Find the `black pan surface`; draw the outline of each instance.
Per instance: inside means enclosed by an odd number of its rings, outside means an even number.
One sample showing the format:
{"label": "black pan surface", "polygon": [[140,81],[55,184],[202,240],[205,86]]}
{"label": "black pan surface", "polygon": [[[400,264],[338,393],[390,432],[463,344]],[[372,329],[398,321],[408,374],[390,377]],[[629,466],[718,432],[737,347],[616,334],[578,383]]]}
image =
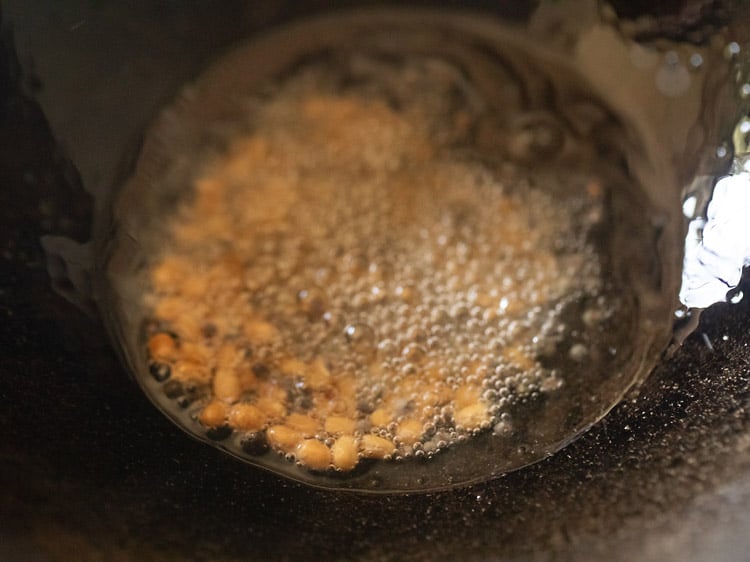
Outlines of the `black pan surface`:
{"label": "black pan surface", "polygon": [[[750,312],[749,298],[736,305],[718,305],[704,314],[701,325],[672,359],[661,363],[647,381],[586,435],[556,455],[536,465],[482,485],[431,495],[380,497],[322,491],[295,484],[249,466],[191,439],[160,414],[121,369],[98,321],[52,291],[40,236],[57,233],[84,242],[89,235],[94,206],[76,171],[53,138],[42,110],[29,96],[29,73],[21,74],[6,33],[0,52],[0,429],[0,560],[439,560],[745,560],[750,547]],[[219,38],[202,37],[205,50]],[[215,23],[231,27],[228,18]],[[186,70],[175,70],[176,82]]]}

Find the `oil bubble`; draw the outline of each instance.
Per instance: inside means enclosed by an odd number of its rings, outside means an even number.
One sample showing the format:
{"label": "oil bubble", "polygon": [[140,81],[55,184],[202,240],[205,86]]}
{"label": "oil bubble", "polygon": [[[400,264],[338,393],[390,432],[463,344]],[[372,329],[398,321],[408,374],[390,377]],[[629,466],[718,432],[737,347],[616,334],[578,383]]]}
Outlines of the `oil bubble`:
{"label": "oil bubble", "polygon": [[727,143],[719,145],[721,146],[716,147],[715,152],[716,157],[720,160],[727,160],[730,155],[730,149]]}
{"label": "oil bubble", "polygon": [[736,42],[732,41],[733,42],[728,43],[724,49],[724,54],[725,58],[733,60],[737,58],[741,51],[740,45]]}
{"label": "oil bubble", "polygon": [[505,420],[501,420],[493,426],[493,434],[503,437],[507,437],[513,434],[513,427],[510,422]]}

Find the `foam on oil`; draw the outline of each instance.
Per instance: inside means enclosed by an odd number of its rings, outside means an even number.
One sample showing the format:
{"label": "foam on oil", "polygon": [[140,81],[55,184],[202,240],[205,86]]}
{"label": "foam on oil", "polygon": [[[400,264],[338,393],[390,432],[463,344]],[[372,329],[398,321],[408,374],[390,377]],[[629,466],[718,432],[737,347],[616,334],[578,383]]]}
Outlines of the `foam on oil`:
{"label": "foam on oil", "polygon": [[[338,72],[354,82],[334,92],[331,61],[306,65],[281,83],[251,112],[246,133],[235,135],[221,151],[198,164],[199,172],[170,223],[169,234],[151,272],[151,360],[169,368],[172,380],[198,387],[195,415],[208,429],[223,426],[251,436],[254,444],[264,435],[270,447],[312,470],[352,470],[361,459],[430,456],[481,431],[512,432],[510,406],[532,396],[557,391],[593,353],[601,331],[623,305],[613,294],[605,294],[601,255],[593,235],[606,218],[605,186],[595,170],[536,171],[472,147],[484,108],[457,68],[436,58],[412,57],[394,63],[359,55],[337,60]],[[551,116],[507,133],[516,158],[531,157],[530,151],[563,151],[560,126]],[[570,303],[584,303],[580,322],[568,323],[563,314]],[[415,90],[406,94],[389,85],[411,82]],[[573,369],[550,360],[565,353]]]}

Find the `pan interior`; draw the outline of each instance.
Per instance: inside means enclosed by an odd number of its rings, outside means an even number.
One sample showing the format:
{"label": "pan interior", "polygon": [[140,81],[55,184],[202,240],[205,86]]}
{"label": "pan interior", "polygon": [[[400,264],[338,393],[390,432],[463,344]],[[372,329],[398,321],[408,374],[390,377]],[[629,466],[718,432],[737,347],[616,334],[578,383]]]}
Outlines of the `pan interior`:
{"label": "pan interior", "polygon": [[210,69],[161,115],[150,131],[137,167],[119,199],[107,266],[107,291],[112,328],[139,384],[169,417],[191,434],[253,464],[316,486],[386,492],[433,490],[488,479],[539,460],[568,443],[608,411],[653,362],[668,329],[653,318],[668,318],[653,228],[642,220],[650,204],[637,182],[627,175],[618,143],[624,136],[620,125],[572,71],[555,65],[502,27],[490,34],[447,21],[428,31],[405,18],[379,22],[369,18],[343,29],[311,24],[239,48]]}

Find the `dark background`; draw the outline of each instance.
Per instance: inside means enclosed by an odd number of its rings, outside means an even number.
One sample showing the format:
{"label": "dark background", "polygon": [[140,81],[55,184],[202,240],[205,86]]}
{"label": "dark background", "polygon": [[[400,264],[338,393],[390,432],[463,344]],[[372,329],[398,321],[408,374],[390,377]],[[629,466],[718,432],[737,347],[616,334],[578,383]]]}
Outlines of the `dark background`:
{"label": "dark background", "polygon": [[[750,298],[737,305],[717,305],[705,314],[699,329],[672,359],[661,363],[648,380],[584,437],[546,461],[483,485],[438,494],[407,496],[364,496],[320,491],[289,482],[249,466],[191,439],[158,412],[119,365],[98,322],[52,291],[40,237],[56,233],[83,242],[88,238],[96,205],[70,161],[110,162],[123,156],[105,152],[115,144],[115,134],[65,147],[56,142],[35,95],[47,107],[58,98],[79,118],[66,129],[72,139],[100,120],[96,96],[122,96],[124,113],[111,116],[111,130],[136,128],[222,45],[264,25],[329,6],[322,2],[269,4],[263,7],[241,2],[134,2],[114,9],[93,1],[77,3],[82,12],[24,7],[22,3],[6,2],[0,57],[0,560],[425,560],[448,559],[491,560],[748,560],[750,539]],[[13,45],[46,29],[63,29],[59,36],[37,36],[37,42],[72,46],[70,51],[35,57],[15,54]],[[683,3],[668,2],[626,9],[656,11],[679,33]],[[525,19],[531,4],[485,2],[515,18]],[[96,64],[120,76],[110,84],[90,80],[105,75]],[[185,49],[192,49],[188,62],[166,65]],[[43,60],[57,89],[45,83],[38,62]],[[97,49],[96,38],[111,37],[106,48]],[[692,19],[684,29],[702,29]],[[130,66],[123,66],[130,56],[139,58]]]}

